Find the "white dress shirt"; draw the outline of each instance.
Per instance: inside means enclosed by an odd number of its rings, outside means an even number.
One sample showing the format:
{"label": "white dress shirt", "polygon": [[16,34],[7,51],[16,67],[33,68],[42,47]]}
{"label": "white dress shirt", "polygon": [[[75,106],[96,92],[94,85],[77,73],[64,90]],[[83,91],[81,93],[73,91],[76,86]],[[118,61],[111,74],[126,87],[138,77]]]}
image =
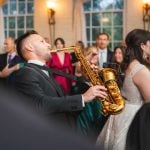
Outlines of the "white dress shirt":
{"label": "white dress shirt", "polygon": [[[99,65],[100,63],[100,58],[102,53],[103,63],[106,63],[107,61],[107,48],[105,49],[101,50],[103,49],[99,49],[99,54],[98,52],[99,56],[98,54],[99,60]],[[101,65],[101,67],[102,67],[102,66]]]}
{"label": "white dress shirt", "polygon": [[[28,63],[37,64],[35,65],[43,66],[46,64],[38,60],[28,60]],[[48,71],[44,70],[42,70],[48,77],[49,75]]]}

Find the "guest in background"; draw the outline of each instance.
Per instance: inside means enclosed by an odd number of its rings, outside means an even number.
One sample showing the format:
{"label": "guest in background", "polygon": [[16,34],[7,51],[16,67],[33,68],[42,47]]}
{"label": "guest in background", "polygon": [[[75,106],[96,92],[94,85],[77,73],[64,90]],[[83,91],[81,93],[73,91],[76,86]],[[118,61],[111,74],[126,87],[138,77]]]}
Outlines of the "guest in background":
{"label": "guest in background", "polygon": [[[51,68],[64,72],[69,74],[73,74],[73,69],[71,60],[71,56],[70,54],[63,51],[57,51],[59,52],[55,52],[51,54],[52,57],[50,61],[46,63],[48,64],[47,65]],[[71,86],[73,81],[65,77],[60,76],[56,75],[54,75],[54,78],[58,83],[63,88],[67,95],[68,94],[70,93]],[[54,44],[56,48],[57,49],[61,49],[65,47],[65,42],[63,38],[57,38],[54,43]]]}
{"label": "guest in background", "polygon": [[100,33],[97,37],[96,41],[96,45],[98,49],[99,64],[99,65],[101,68],[105,67],[104,63],[107,64],[105,63],[110,63],[113,55],[113,51],[112,53],[108,48],[109,42],[109,35],[106,33]]}
{"label": "guest in background", "polygon": [[121,46],[117,46],[119,47],[115,47],[113,54],[112,63],[110,63],[109,67],[110,67],[117,70],[118,74],[118,81],[120,88],[122,86],[124,78],[124,72],[125,68],[124,70],[125,64],[124,63],[125,51],[125,47]]}
{"label": "guest in background", "polygon": [[12,77],[9,76],[12,75],[13,72],[17,71],[20,67],[19,63],[23,62],[19,56],[17,55],[16,50],[15,39],[11,37],[9,37],[5,39],[4,44],[4,49],[6,53],[5,54],[1,54],[0,57],[0,80],[4,82],[4,83],[7,82],[11,82],[12,78]]}
{"label": "guest in background", "polygon": [[114,62],[118,64],[119,64],[123,63],[124,59],[125,52],[125,48],[120,46],[116,47],[115,47],[113,55],[113,59],[112,62]]}

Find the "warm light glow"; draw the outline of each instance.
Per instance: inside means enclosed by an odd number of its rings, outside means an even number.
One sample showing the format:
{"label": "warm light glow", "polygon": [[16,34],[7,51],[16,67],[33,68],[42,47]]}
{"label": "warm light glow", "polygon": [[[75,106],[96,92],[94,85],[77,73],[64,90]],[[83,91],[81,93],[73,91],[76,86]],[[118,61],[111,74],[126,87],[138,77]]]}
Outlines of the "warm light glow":
{"label": "warm light glow", "polygon": [[150,0],[143,0],[144,2],[144,4],[150,4]]}
{"label": "warm light glow", "polygon": [[2,6],[5,2],[6,4],[6,0],[0,0],[0,6]]}
{"label": "warm light glow", "polygon": [[105,17],[101,19],[101,23],[102,21],[104,23],[105,21],[105,23],[108,22],[109,22],[109,18]]}
{"label": "warm light glow", "polygon": [[50,9],[54,9],[56,7],[56,3],[52,1],[48,0],[50,1],[47,1],[47,7]]}

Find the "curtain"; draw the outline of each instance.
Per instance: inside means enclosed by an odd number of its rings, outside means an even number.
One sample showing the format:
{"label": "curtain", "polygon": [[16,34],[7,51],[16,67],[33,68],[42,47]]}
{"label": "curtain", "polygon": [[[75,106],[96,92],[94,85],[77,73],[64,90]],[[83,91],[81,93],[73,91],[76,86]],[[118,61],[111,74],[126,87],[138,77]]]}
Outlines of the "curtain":
{"label": "curtain", "polygon": [[4,52],[2,46],[3,48],[4,36],[4,27],[3,18],[2,5],[7,1],[5,0],[0,0],[0,53],[3,53]]}
{"label": "curtain", "polygon": [[86,37],[85,18],[83,10],[83,2],[88,1],[90,0],[73,0],[73,10],[72,23],[72,27],[74,35],[73,40],[75,43],[80,40],[84,42],[85,46],[87,45]]}

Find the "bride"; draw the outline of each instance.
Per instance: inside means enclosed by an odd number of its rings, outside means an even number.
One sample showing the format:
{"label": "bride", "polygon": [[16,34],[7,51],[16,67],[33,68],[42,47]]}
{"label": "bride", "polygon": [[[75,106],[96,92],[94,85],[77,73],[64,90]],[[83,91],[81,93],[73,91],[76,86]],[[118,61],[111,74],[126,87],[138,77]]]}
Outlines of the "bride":
{"label": "bride", "polygon": [[127,47],[125,57],[125,62],[126,66],[125,73],[125,77],[122,90],[122,95],[125,97],[126,101],[125,109],[119,114],[117,115],[111,115],[107,121],[103,129],[98,138],[96,143],[97,147],[100,147],[106,150],[123,150],[125,149],[126,139],[126,135],[130,124],[136,113],[140,108],[144,102],[146,102],[150,101],[150,90],[149,86],[150,80],[150,70],[148,69],[150,65],[150,62],[145,60],[149,55],[150,57],[150,32],[140,29],[135,29],[128,34],[126,38],[126,43]]}

